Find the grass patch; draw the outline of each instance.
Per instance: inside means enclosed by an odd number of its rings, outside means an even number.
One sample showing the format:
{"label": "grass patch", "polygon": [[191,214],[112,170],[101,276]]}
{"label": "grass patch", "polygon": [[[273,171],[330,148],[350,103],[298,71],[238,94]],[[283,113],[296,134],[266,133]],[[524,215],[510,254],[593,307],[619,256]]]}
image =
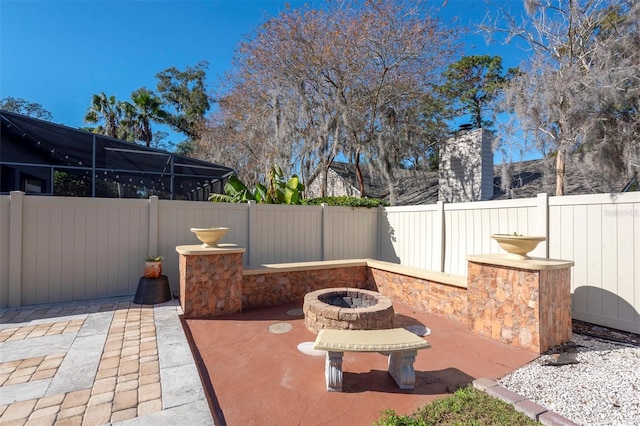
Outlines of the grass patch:
{"label": "grass patch", "polygon": [[452,395],[435,401],[420,408],[411,415],[398,415],[394,410],[386,410],[374,425],[378,426],[417,426],[440,425],[478,425],[539,425],[539,423],[516,411],[511,405],[469,386],[459,389]]}

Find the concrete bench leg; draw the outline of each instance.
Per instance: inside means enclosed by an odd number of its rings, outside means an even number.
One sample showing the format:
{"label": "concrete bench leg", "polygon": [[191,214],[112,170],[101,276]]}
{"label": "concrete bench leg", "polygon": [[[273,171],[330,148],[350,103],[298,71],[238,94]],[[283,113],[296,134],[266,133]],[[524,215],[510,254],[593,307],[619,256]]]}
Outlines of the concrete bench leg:
{"label": "concrete bench leg", "polygon": [[341,392],[343,380],[342,366],[343,352],[337,352],[327,351],[325,366],[325,375],[327,391]]}
{"label": "concrete bench leg", "polygon": [[414,361],[418,351],[414,350],[412,351],[394,352],[389,355],[388,362],[388,370],[400,389],[414,389],[415,381]]}

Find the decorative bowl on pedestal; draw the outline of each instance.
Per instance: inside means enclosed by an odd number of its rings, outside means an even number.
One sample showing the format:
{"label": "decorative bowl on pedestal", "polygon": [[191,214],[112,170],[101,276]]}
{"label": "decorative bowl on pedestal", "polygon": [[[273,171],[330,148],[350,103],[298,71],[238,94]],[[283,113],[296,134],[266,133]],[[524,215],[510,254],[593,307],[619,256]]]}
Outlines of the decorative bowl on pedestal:
{"label": "decorative bowl on pedestal", "polygon": [[216,247],[219,240],[225,235],[229,228],[225,227],[211,227],[209,228],[192,228],[190,229],[197,237],[203,243],[202,247]]}
{"label": "decorative bowl on pedestal", "polygon": [[505,257],[518,260],[525,260],[530,259],[527,255],[529,252],[535,249],[539,242],[546,240],[546,237],[542,236],[532,236],[512,234],[492,234],[490,237],[497,241],[501,248],[509,253]]}

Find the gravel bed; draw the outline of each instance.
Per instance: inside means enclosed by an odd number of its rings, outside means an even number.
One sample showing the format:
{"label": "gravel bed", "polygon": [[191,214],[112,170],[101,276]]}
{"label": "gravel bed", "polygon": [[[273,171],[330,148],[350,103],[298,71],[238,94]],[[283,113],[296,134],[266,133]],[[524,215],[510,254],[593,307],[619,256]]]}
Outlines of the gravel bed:
{"label": "gravel bed", "polygon": [[542,355],[537,359],[510,374],[499,381],[502,386],[563,416],[581,425],[640,425],[640,346],[614,342],[578,334],[574,334],[571,341]]}

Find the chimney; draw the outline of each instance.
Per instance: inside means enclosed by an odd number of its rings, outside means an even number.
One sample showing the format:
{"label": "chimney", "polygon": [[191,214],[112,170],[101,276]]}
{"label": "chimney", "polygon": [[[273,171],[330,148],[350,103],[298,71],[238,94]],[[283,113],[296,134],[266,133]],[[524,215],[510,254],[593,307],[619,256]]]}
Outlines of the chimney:
{"label": "chimney", "polygon": [[491,131],[484,129],[479,129],[468,131],[461,126],[461,130],[443,144],[440,154],[439,177],[439,200],[452,203],[489,200],[493,195],[493,160],[492,143],[493,135]]}

